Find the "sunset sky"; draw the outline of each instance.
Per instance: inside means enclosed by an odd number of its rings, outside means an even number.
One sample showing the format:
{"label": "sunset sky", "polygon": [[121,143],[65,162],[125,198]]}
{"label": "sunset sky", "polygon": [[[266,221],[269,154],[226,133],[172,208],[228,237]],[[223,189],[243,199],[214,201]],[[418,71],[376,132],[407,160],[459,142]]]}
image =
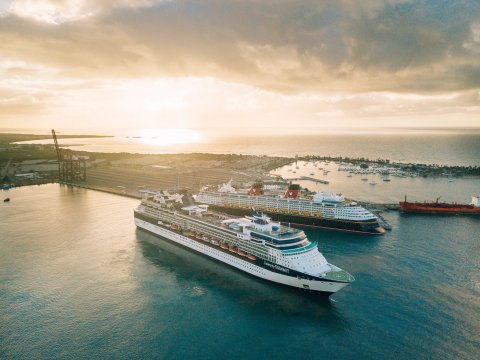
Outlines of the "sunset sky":
{"label": "sunset sky", "polygon": [[478,0],[417,1],[399,0],[305,1],[241,0],[215,1],[109,0],[0,0],[0,128],[163,128],[218,129],[235,132],[243,129],[270,128],[273,133],[292,131],[317,133],[329,128],[372,127],[480,127],[480,4]]}

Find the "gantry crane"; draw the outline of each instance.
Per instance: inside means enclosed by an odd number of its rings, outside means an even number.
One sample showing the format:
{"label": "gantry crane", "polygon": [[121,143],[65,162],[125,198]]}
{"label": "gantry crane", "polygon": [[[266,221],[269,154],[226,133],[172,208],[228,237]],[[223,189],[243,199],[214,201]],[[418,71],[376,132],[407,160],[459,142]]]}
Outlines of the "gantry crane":
{"label": "gantry crane", "polygon": [[57,137],[54,129],[52,129],[52,134],[54,141],[57,158],[59,166],[59,182],[86,181],[86,164],[85,160],[73,155],[70,149],[62,149],[59,147]]}

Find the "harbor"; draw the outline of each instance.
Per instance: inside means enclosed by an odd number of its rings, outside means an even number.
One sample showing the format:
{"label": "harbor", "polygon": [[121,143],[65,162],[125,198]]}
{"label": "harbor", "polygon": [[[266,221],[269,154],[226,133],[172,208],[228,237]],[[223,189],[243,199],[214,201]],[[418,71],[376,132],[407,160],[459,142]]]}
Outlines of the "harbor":
{"label": "harbor", "polygon": [[312,1],[18,0],[1,0],[0,126],[0,360],[100,359],[235,360],[338,360],[478,360],[480,346],[480,91],[480,0],[444,1]]}
{"label": "harbor", "polygon": [[[418,215],[409,216],[399,212],[399,202],[405,195],[420,200],[442,193],[448,201],[467,198],[478,189],[478,177],[460,177],[451,182],[448,176],[389,176],[391,181],[381,181],[387,175],[371,166],[367,172],[344,171],[346,164],[338,161],[302,160],[287,157],[203,154],[127,155],[92,154],[84,155],[74,152],[65,158],[19,163],[11,161],[5,174],[12,176],[14,170],[24,174],[39,168],[39,176],[23,177],[1,192],[7,200],[0,208],[3,221],[0,225],[7,251],[0,259],[16,275],[8,275],[7,294],[14,294],[27,288],[31,298],[16,305],[17,322],[7,315],[6,350],[29,358],[37,349],[27,344],[20,350],[10,350],[17,334],[34,343],[36,334],[24,325],[33,316],[38,324],[57,334],[42,351],[51,355],[49,348],[62,345],[68,353],[80,356],[79,346],[93,356],[110,351],[110,346],[88,347],[92,334],[83,329],[100,326],[121,336],[112,340],[125,356],[146,357],[157,351],[151,344],[160,342],[165,349],[177,350],[170,342],[182,335],[192,344],[184,356],[209,356],[213,353],[252,356],[242,350],[232,350],[232,338],[260,336],[285,326],[308,332],[306,338],[290,347],[292,354],[304,350],[309,343],[322,336],[333,344],[322,352],[334,358],[340,353],[343,357],[358,356],[365,358],[383,354],[377,347],[361,347],[372,341],[382,343],[406,357],[416,356],[418,348],[444,356],[450,355],[451,347],[444,346],[453,313],[459,328],[476,326],[469,314],[476,309],[477,290],[461,276],[474,273],[476,219],[463,216],[444,218]],[[181,248],[140,228],[136,230],[132,212],[143,196],[187,191],[195,195],[207,186],[217,191],[227,183],[238,192],[247,193],[259,183],[268,191],[284,197],[291,184],[298,184],[299,194],[306,199],[313,199],[315,195],[329,193],[374,214],[380,227],[388,231],[379,236],[306,227],[302,228],[311,243],[304,248],[317,244],[319,251],[354,277],[355,281],[334,295],[326,302],[308,292],[301,283],[302,289],[289,289],[236,270],[196,252]],[[209,255],[214,251],[251,271],[260,254],[236,242],[219,241],[218,235],[201,226],[186,228],[170,225],[167,236],[190,238]],[[457,330],[455,352],[468,359],[476,346]],[[214,348],[197,350],[205,342],[196,336],[196,327],[217,340]],[[220,337],[209,326],[231,317],[236,326],[222,325],[223,333]],[[366,350],[346,351],[343,342],[331,334],[333,326],[348,343]],[[83,303],[90,311],[80,311],[77,303],[79,284]],[[25,254],[34,277],[22,272]],[[379,331],[373,318],[390,319]],[[19,226],[28,234],[35,233],[35,243],[26,235],[16,235]],[[163,334],[154,341],[145,338],[149,331]],[[391,339],[384,335],[385,326],[397,335]],[[45,314],[57,324],[53,329],[44,318]],[[68,341],[72,328],[76,333],[75,342]],[[462,308],[456,306],[451,296],[461,300]],[[448,273],[430,270],[441,268],[449,266]],[[275,335],[268,341],[281,347]],[[440,287],[434,285],[446,282],[450,285]],[[125,343],[125,337],[132,339],[132,344]],[[264,321],[265,313],[273,320]],[[43,302],[52,296],[57,300]],[[28,213],[20,211],[28,205]],[[179,328],[169,326],[174,321]]]}
{"label": "harbor", "polygon": [[[310,196],[324,190],[345,193],[350,201],[356,202],[375,213],[381,226],[388,231],[393,228],[381,213],[400,209],[398,201],[408,192],[411,196],[411,180],[416,182],[416,190],[420,193],[430,192],[432,197],[440,192],[446,192],[442,188],[448,185],[450,177],[446,175],[432,178],[408,175],[386,161],[381,161],[362,166],[363,162],[352,167],[345,159],[323,159],[308,157],[306,161],[297,158],[238,155],[186,154],[148,155],[88,154],[78,153],[77,157],[84,162],[84,178],[79,179],[67,178],[60,180],[58,176],[58,154],[56,161],[48,159],[30,160],[17,164],[10,159],[2,169],[2,179],[16,179],[17,185],[43,184],[56,182],[140,199],[144,190],[154,191],[187,189],[194,194],[205,185],[218,186],[231,180],[237,188],[248,188],[259,179],[265,182],[267,187],[284,186],[293,182],[299,183],[305,190],[305,195]],[[475,191],[475,178],[467,178],[456,179]],[[365,177],[369,179],[367,188],[352,184]],[[420,187],[421,183],[425,183],[426,192]],[[20,170],[23,177],[17,176]],[[14,186],[7,183],[4,187]],[[41,149],[48,150],[42,145]],[[352,164],[357,161],[349,160]],[[440,185],[439,190],[433,191]],[[394,180],[395,186],[390,183]]]}
{"label": "harbor", "polygon": [[[322,349],[322,355],[332,357],[383,358],[382,344],[402,358],[418,357],[418,350],[447,358],[454,352],[459,358],[468,359],[476,354],[477,344],[466,334],[479,332],[476,318],[471,316],[477,309],[478,290],[475,285],[478,242],[479,222],[469,217],[456,216],[452,223],[440,217],[402,216],[397,210],[381,213],[394,228],[381,237],[362,237],[352,234],[306,230],[309,239],[318,243],[319,249],[327,258],[355,276],[356,281],[335,295],[327,302],[303,292],[293,291],[254,278],[135,229],[133,211],[140,200],[98,191],[55,184],[14,188],[8,191],[11,202],[0,207],[2,281],[4,306],[0,308],[3,323],[2,352],[23,358],[57,356],[93,357],[110,354],[113,346],[122,357],[146,358],[160,350],[166,355],[177,350],[175,339],[182,337],[187,344],[181,357],[238,356],[252,359],[251,349],[257,347],[259,336],[268,341],[272,356],[294,355],[300,351],[315,359],[319,350],[308,346],[322,338],[330,344]],[[278,335],[279,330],[285,327],[303,333],[300,338],[290,332]],[[45,340],[43,329],[48,329],[52,336]],[[216,338],[207,348],[205,338]],[[283,345],[286,340],[291,343],[286,351]],[[22,347],[15,347],[21,337]],[[395,336],[385,336],[386,330]],[[92,328],[103,330],[92,333]]]}

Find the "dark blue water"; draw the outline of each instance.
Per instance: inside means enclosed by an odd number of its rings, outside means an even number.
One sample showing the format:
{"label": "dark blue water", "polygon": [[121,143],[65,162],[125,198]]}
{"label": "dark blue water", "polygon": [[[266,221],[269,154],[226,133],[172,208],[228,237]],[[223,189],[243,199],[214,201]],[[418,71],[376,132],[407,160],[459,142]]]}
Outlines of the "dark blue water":
{"label": "dark blue water", "polygon": [[308,237],[317,241],[327,259],[353,273],[357,281],[332,297],[330,301],[252,278],[208,259],[166,243],[155,245],[157,238],[134,228],[132,212],[138,201],[99,192],[48,185],[16,189],[6,193],[13,201],[0,204],[0,358],[166,358],[170,359],[251,358],[377,359],[381,358],[450,359],[477,359],[480,346],[480,219],[461,217],[404,216],[394,212],[385,214],[395,229],[382,237],[308,231]]}

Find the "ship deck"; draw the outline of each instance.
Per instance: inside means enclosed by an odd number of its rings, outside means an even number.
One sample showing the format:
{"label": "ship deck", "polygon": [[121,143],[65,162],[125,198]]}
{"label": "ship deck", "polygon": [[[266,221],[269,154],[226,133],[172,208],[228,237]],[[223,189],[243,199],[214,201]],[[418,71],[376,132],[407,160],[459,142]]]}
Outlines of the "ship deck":
{"label": "ship deck", "polygon": [[[222,222],[225,220],[234,219],[236,220],[241,218],[233,216],[230,214],[224,213],[217,210],[213,210],[209,209],[207,213],[201,215],[198,219],[221,228],[230,230],[240,234],[243,232],[234,227],[231,227]],[[294,234],[300,232],[300,230],[291,228],[280,224],[280,229],[271,233],[278,237],[286,236]],[[157,203],[145,200],[142,201],[149,206],[158,207]],[[181,213],[186,216],[190,216],[194,218],[194,215],[188,215],[188,211],[182,210],[175,210]]]}
{"label": "ship deck", "polygon": [[323,275],[323,279],[344,282],[352,282],[355,280],[353,276],[347,272],[343,270],[339,270],[341,271],[330,271],[326,273]]}

